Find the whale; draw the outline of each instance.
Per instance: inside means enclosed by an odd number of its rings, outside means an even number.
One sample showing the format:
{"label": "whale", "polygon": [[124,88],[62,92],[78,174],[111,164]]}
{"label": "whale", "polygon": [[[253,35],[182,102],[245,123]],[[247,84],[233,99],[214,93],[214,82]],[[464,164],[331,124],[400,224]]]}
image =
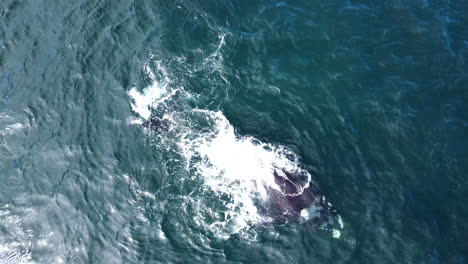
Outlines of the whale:
{"label": "whale", "polygon": [[162,118],[154,116],[148,120],[144,122],[143,122],[142,126],[152,131],[157,132],[168,132],[169,130],[169,120]]}
{"label": "whale", "polygon": [[310,174],[306,170],[302,170],[289,171],[283,168],[274,168],[272,175],[278,188],[269,188],[269,198],[267,203],[263,207],[262,212],[273,219],[277,223],[297,222],[304,225],[314,226],[319,229],[333,229],[337,223],[341,226],[341,220],[336,210],[326,199],[312,179]]}
{"label": "whale", "polygon": [[[311,174],[305,169],[300,167],[293,169],[288,169],[274,166],[270,176],[274,179],[275,186],[265,186],[268,195],[268,199],[257,204],[259,213],[271,220],[270,223],[283,224],[294,222],[303,225],[311,226],[316,229],[325,229],[333,230],[338,225],[342,227],[341,219],[336,210],[326,199],[320,191]],[[170,131],[170,124],[169,120],[157,116],[153,116],[146,121],[142,123],[142,126],[157,133],[163,133]]]}

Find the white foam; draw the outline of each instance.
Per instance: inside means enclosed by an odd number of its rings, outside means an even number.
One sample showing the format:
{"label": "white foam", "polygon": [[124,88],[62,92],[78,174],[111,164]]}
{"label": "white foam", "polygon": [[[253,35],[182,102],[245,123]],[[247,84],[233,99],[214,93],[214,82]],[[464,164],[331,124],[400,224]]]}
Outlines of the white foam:
{"label": "white foam", "polygon": [[[31,263],[31,253],[28,251],[31,244],[32,232],[26,228],[23,217],[16,215],[10,210],[10,206],[8,204],[2,209],[0,209],[0,228],[7,231],[0,236],[0,264],[22,264]],[[24,211],[28,217],[33,217],[36,213],[29,209]]]}
{"label": "white foam", "polygon": [[333,238],[336,238],[337,239],[341,237],[341,233],[340,231],[336,229],[332,229],[332,234]]}
{"label": "white foam", "polygon": [[215,125],[212,133],[201,134],[192,141],[181,141],[181,146],[189,161],[193,155],[202,159],[196,159],[195,164],[191,164],[202,177],[206,187],[220,196],[226,194],[230,199],[224,204],[229,210],[226,219],[232,219],[225,223],[215,222],[213,226],[224,226],[229,225],[229,230],[235,233],[248,229],[252,225],[271,221],[266,216],[259,214],[257,209],[256,202],[267,202],[269,189],[281,190],[274,180],[273,172],[279,168],[291,171],[297,171],[301,170],[308,175],[310,181],[310,175],[298,166],[298,157],[291,151],[284,147],[263,143],[252,137],[246,136],[240,137],[236,135],[233,127],[221,112],[199,111],[205,113],[208,119],[213,120]]}
{"label": "white foam", "polygon": [[31,256],[29,252],[24,253],[16,249],[12,250],[4,246],[0,246],[0,263],[5,264],[24,264],[31,263]]}
{"label": "white foam", "polygon": [[[180,131],[169,138],[178,145],[177,151],[184,156],[187,171],[195,171],[197,177],[202,180],[205,191],[215,195],[223,205],[224,209],[216,209],[208,207],[202,200],[198,204],[201,212],[191,216],[196,223],[221,238],[227,238],[232,234],[250,235],[252,231],[250,226],[271,221],[267,216],[261,214],[258,210],[258,205],[268,201],[271,189],[281,191],[280,187],[275,183],[274,171],[281,177],[283,171],[298,172],[308,177],[301,189],[307,188],[312,176],[300,166],[299,156],[285,146],[278,146],[262,142],[253,137],[236,135],[234,128],[220,110],[216,112],[186,107],[182,112],[165,114],[165,118],[171,122],[171,130]],[[134,88],[130,90],[129,95],[132,99],[132,108],[142,119],[150,119],[152,109],[161,104],[169,103],[176,92],[183,91],[187,99],[191,95],[180,89],[173,89],[163,67],[158,63],[158,71],[163,72],[163,78],[157,79],[149,67],[145,67],[145,72],[154,82],[140,93]],[[317,211],[312,208],[307,208],[301,211],[301,215],[304,221],[317,216]],[[216,219],[210,222],[205,219],[204,214],[212,215]],[[224,43],[224,34],[221,38],[217,53]],[[141,120],[131,122],[141,124]],[[161,140],[158,144],[167,144]]]}
{"label": "white foam", "polygon": [[[166,85],[161,86],[159,83],[155,82],[151,86],[144,89],[142,93],[138,92],[137,88],[132,88],[128,93],[130,97],[131,97],[133,101],[131,105],[133,111],[139,114],[139,116],[146,120],[150,119],[151,113],[151,108],[155,108],[156,106],[169,99],[178,91],[176,90],[169,92],[166,89]],[[136,123],[139,121],[134,121],[132,122]]]}
{"label": "white foam", "polygon": [[151,114],[151,108],[154,108],[158,105],[171,98],[178,90],[167,91],[169,81],[166,70],[157,62],[157,69],[161,72],[163,76],[158,80],[155,74],[148,65],[144,65],[144,71],[149,78],[151,79],[152,83],[149,87],[144,88],[142,92],[139,92],[135,87],[130,90],[128,94],[132,100],[131,106],[133,111],[137,113],[140,117],[146,120],[150,118]]}

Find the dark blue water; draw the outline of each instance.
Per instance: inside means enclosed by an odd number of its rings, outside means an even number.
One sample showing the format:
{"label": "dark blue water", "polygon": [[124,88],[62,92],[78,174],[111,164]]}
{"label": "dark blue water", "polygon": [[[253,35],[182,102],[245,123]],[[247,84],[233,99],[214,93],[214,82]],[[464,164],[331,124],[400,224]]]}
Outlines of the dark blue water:
{"label": "dark blue water", "polygon": [[[468,263],[468,64],[468,2],[460,0],[272,1],[215,0],[195,1],[27,1],[3,0],[0,4],[0,263],[401,263]],[[295,213],[272,174],[279,171],[296,172],[318,199]],[[149,119],[158,120],[151,129]]]}

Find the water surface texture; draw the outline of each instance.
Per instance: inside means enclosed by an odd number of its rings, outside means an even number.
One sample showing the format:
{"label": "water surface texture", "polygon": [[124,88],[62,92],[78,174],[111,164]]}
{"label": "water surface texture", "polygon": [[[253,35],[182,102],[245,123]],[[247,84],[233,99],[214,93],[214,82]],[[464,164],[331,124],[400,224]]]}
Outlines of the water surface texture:
{"label": "water surface texture", "polygon": [[[117,0],[59,1],[39,0],[1,0],[0,5],[0,263],[371,263],[460,264],[468,262],[468,65],[468,2],[463,0],[288,0],[160,0],[125,1]],[[300,189],[316,187],[318,200],[292,217],[276,195],[284,191],[273,174],[283,171],[301,174]]]}

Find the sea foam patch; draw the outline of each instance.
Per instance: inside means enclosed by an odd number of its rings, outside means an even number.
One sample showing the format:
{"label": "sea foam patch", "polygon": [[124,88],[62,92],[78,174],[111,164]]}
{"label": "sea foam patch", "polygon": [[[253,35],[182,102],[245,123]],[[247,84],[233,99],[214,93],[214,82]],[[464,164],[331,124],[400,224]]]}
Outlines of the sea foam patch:
{"label": "sea foam patch", "polygon": [[189,166],[195,168],[202,177],[205,187],[219,196],[226,195],[230,198],[224,201],[224,206],[230,210],[225,212],[225,218],[212,224],[214,226],[223,226],[236,232],[242,232],[252,226],[273,221],[269,216],[259,213],[258,206],[268,202],[271,190],[281,191],[273,176],[275,170],[279,168],[289,171],[301,171],[311,180],[310,174],[299,166],[299,158],[295,153],[283,146],[277,146],[262,142],[253,137],[236,135],[234,128],[220,111],[215,112],[202,110],[194,110],[202,113],[215,124],[210,133],[200,134],[198,138],[187,141],[182,140],[180,145],[189,161],[193,155],[199,157]]}
{"label": "sea foam patch", "polygon": [[0,245],[0,263],[5,264],[21,264],[34,263],[32,262],[31,261],[31,256],[29,252],[21,252],[20,250],[14,249],[13,250],[6,247]]}
{"label": "sea foam patch", "polygon": [[[229,122],[222,112],[190,108],[187,103],[171,114],[163,113],[165,118],[169,118],[170,124],[175,127],[174,131],[179,131],[177,135],[172,134],[170,139],[179,147],[173,150],[178,152],[185,158],[179,162],[184,163],[186,170],[195,173],[194,177],[202,182],[204,191],[218,198],[223,208],[212,209],[203,201],[197,202],[200,212],[191,216],[196,223],[221,238],[227,238],[232,234],[251,234],[252,226],[265,223],[274,222],[271,215],[260,213],[262,205],[268,204],[272,192],[281,193],[285,196],[299,196],[311,184],[312,178],[309,172],[301,167],[300,158],[292,151],[284,146],[265,143],[251,136],[243,136],[236,134],[235,129]],[[171,87],[167,72],[157,63],[158,71],[165,73],[158,80],[148,66],[144,69],[153,82],[140,93],[134,88],[129,91],[129,96],[132,101],[132,110],[139,115],[140,119],[147,120],[162,106],[173,104],[172,98],[177,91],[181,91],[190,99],[190,95],[181,88],[177,89]],[[303,176],[303,184],[299,186],[300,190],[294,193],[288,194],[275,181],[275,176],[287,179],[287,172],[294,172]],[[302,209],[298,215],[304,222],[320,216],[319,210],[324,208],[311,207]],[[210,221],[205,214],[214,216]],[[203,199],[194,196],[192,200]],[[166,144],[166,139],[158,144]],[[163,110],[171,107],[162,107]]]}
{"label": "sea foam patch", "polygon": [[7,204],[0,207],[0,264],[21,264],[44,263],[64,263],[65,259],[63,252],[63,237],[60,232],[56,232],[56,227],[48,221],[48,214],[43,212],[50,209],[47,205],[43,205],[39,210],[33,207],[18,207]]}
{"label": "sea foam patch", "polygon": [[[160,62],[156,62],[157,70],[160,73],[161,77],[159,78],[156,77],[156,73],[152,70],[148,64],[144,64],[143,70],[146,76],[150,79],[151,83],[152,84],[145,88],[140,92],[134,87],[127,93],[131,99],[131,106],[132,110],[138,114],[142,118],[146,120],[150,118],[151,114],[151,109],[155,108],[160,104],[170,99],[179,89],[175,89],[169,90],[168,85],[170,81],[167,75],[165,68],[160,65]],[[138,121],[134,123],[139,123]]]}

